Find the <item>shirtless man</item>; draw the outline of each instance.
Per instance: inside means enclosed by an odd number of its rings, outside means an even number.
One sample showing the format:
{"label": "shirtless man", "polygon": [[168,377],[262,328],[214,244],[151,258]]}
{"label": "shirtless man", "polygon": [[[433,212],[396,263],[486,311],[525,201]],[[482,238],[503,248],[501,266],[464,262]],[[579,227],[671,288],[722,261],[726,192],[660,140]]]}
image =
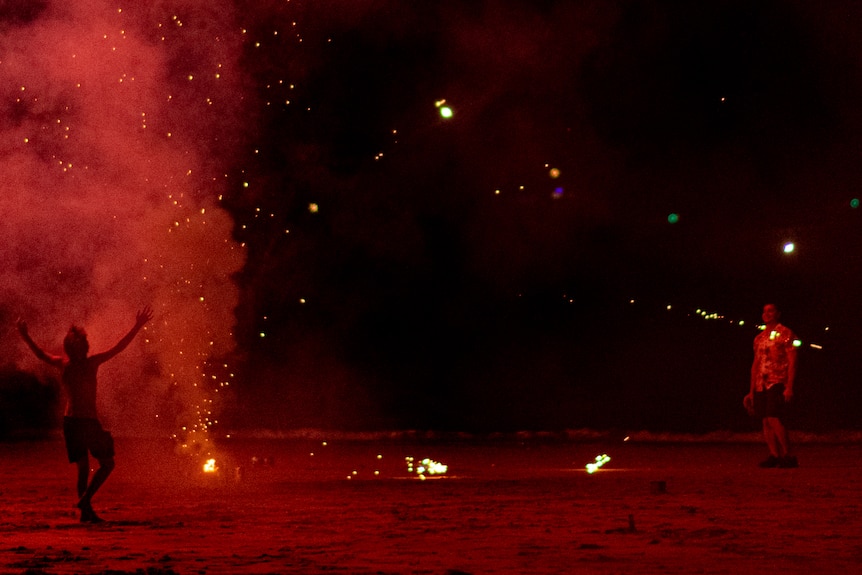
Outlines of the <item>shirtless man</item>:
{"label": "shirtless man", "polygon": [[[102,522],[93,509],[91,503],[92,498],[110,474],[114,467],[114,444],[112,436],[102,428],[96,411],[97,370],[101,364],[117,355],[129,345],[139,331],[152,317],[152,311],[148,306],[137,313],[135,325],[111,350],[88,356],[89,348],[86,332],[80,327],[72,326],[64,339],[65,358],[48,354],[33,342],[29,334],[27,324],[19,319],[17,326],[22,338],[39,359],[62,370],[61,380],[67,399],[64,421],[64,435],[69,462],[77,464],[77,494],[79,498],[77,505],[81,512],[80,522]],[[99,468],[90,480],[90,467],[88,451],[99,461]]]}

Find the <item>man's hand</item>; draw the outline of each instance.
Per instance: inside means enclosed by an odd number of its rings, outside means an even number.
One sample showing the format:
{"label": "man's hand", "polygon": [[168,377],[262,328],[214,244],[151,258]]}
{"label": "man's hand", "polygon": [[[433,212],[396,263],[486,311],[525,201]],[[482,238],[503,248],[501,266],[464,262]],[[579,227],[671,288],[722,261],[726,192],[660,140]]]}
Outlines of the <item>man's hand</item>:
{"label": "man's hand", "polygon": [[137,312],[136,317],[136,327],[142,327],[152,319],[153,313],[150,306],[146,306],[141,310]]}
{"label": "man's hand", "polygon": [[749,415],[754,415],[754,396],[750,393],[744,397],[743,404],[745,408]]}

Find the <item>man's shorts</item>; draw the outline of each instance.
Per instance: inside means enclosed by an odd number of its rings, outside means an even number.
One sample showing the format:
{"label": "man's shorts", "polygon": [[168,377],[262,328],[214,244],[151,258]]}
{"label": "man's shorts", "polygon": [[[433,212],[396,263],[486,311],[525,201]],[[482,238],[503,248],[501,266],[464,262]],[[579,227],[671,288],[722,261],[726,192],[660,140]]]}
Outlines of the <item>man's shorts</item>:
{"label": "man's shorts", "polygon": [[104,430],[98,420],[93,418],[79,418],[66,416],[63,421],[64,436],[69,462],[74,463],[87,456],[88,451],[98,460],[114,458],[114,440],[110,433]]}
{"label": "man's shorts", "polygon": [[765,390],[754,394],[754,416],[760,419],[768,417],[772,417],[780,419],[784,417],[785,413],[784,384],[777,384]]}

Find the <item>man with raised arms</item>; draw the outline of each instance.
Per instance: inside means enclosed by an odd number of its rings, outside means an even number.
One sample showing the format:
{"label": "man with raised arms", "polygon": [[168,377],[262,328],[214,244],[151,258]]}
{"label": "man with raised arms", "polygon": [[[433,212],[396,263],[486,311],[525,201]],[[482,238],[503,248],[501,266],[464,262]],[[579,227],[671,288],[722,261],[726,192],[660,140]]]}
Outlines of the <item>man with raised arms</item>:
{"label": "man with raised arms", "polygon": [[[142,327],[152,318],[152,311],[148,306],[137,313],[134,326],[115,346],[105,352],[89,355],[89,345],[85,329],[72,325],[62,343],[67,357],[51,355],[42,350],[30,337],[26,323],[20,319],[17,323],[18,330],[28,346],[39,359],[61,370],[61,379],[67,402],[63,426],[65,442],[69,461],[77,465],[77,494],[79,498],[77,505],[81,513],[80,521],[93,523],[103,521],[92,509],[91,499],[114,469],[114,443],[111,434],[102,428],[96,409],[97,371],[100,365],[118,354],[128,346]],[[89,478],[90,468],[88,452],[99,461],[99,469]]]}

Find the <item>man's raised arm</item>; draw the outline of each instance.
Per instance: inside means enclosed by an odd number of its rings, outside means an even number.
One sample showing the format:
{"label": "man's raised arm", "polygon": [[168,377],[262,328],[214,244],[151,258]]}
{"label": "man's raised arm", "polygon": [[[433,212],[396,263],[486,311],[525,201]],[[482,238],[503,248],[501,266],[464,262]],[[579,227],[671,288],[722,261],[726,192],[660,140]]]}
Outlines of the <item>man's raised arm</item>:
{"label": "man's raised arm", "polygon": [[124,350],[131,342],[143,326],[151,320],[153,316],[151,308],[147,306],[142,310],[136,313],[136,322],[130,331],[111,349],[93,356],[94,360],[100,363],[109,360]]}
{"label": "man's raised arm", "polygon": [[17,328],[22,338],[37,358],[55,367],[62,367],[63,361],[61,357],[48,354],[37,345],[32,339],[29,334],[27,323],[24,321],[19,319],[16,323]]}

